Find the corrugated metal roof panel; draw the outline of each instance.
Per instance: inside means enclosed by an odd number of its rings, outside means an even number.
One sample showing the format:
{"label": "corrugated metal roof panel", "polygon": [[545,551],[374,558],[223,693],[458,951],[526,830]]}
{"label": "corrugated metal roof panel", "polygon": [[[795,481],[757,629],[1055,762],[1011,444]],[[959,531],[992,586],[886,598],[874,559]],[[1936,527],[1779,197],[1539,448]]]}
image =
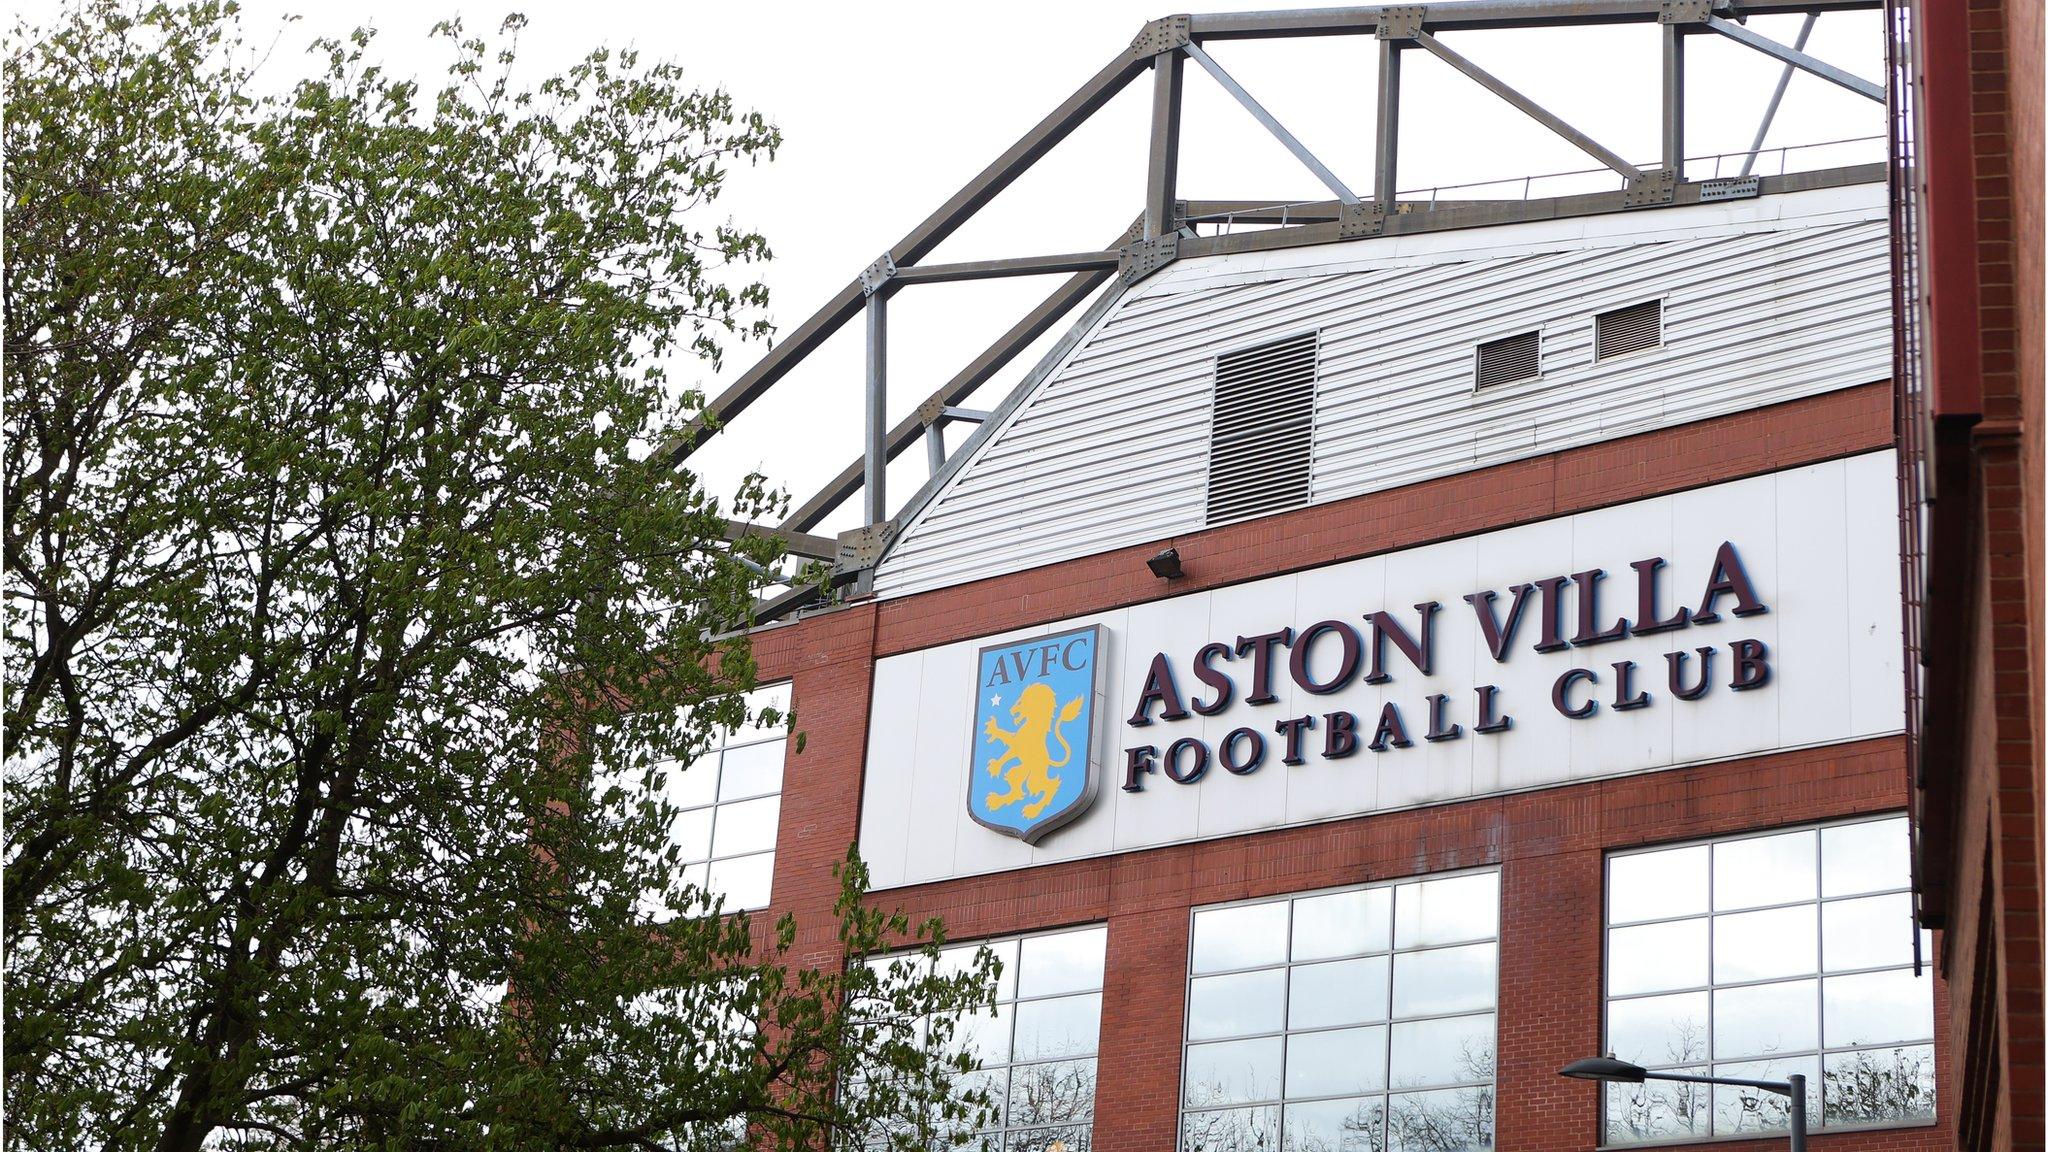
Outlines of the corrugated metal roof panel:
{"label": "corrugated metal roof panel", "polygon": [[[1459,251],[1454,238],[1332,244],[1320,269],[1298,251],[1285,260],[1216,258],[1174,265],[1123,299],[906,528],[875,576],[879,595],[905,595],[1194,531],[1210,523],[1211,396],[1217,357],[1304,332],[1318,332],[1309,500],[1327,501],[1886,378],[1891,360],[1886,235],[1880,188],[1861,203],[1839,191],[1809,197],[1807,216],[1790,203],[1761,216],[1752,201],[1726,207],[1659,210],[1671,228],[1568,236],[1531,226],[1489,230]],[[1543,375],[1474,391],[1474,347],[1485,340],[1540,331]],[[1663,342],[1608,361],[1594,358],[1596,314],[1660,299]],[[1293,505],[1276,493],[1269,509],[1253,498],[1227,502],[1220,519],[1240,519]],[[1506,243],[1516,228],[1530,228],[1538,242]]]}

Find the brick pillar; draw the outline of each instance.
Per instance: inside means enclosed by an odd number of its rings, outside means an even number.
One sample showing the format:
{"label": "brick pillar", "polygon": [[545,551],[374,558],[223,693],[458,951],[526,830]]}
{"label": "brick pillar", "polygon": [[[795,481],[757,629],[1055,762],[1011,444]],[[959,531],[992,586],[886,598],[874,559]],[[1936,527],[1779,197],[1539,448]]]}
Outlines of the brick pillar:
{"label": "brick pillar", "polygon": [[1502,869],[1496,1140],[1498,1148],[1589,1148],[1598,1145],[1599,1086],[1556,1075],[1570,1061],[1602,1054],[1603,854],[1598,848],[1514,857]]}
{"label": "brick pillar", "polygon": [[858,835],[871,680],[875,613],[871,604],[807,621],[799,627],[756,638],[756,657],[763,680],[791,679],[795,722],[786,751],[771,908],[756,915],[757,937],[766,935],[784,912],[795,915],[798,928],[794,965],[827,969],[842,963],[833,908],[839,889],[834,870]]}
{"label": "brick pillar", "polygon": [[1109,925],[1098,1065],[1094,1146],[1097,1152],[1159,1152],[1176,1147],[1190,913],[1184,906],[1111,914]]}

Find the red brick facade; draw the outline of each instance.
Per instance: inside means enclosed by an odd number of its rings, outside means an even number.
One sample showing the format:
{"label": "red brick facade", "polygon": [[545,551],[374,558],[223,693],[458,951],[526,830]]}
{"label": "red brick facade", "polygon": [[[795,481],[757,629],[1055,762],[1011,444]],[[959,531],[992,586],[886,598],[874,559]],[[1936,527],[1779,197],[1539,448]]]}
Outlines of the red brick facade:
{"label": "red brick facade", "polygon": [[1936,500],[1927,508],[1926,677],[1919,864],[1924,920],[1947,931],[1940,959],[1954,995],[1947,1034],[1966,1088],[1956,1107],[1959,1146],[1972,1151],[2044,1148],[2043,969],[2043,783],[2042,779],[2043,465],[2042,7],[2008,0],[1912,5],[1919,145],[1917,265],[1929,324],[1923,338]]}
{"label": "red brick facade", "polygon": [[[1502,868],[1497,1145],[1505,1149],[1585,1149],[1599,1144],[1597,1087],[1555,1074],[1569,1060],[1597,1053],[1602,1039],[1603,858],[1615,849],[1904,808],[1908,791],[1903,738],[1887,738],[1096,858],[881,892],[874,903],[943,919],[956,940],[1099,921],[1109,924],[1094,1141],[1102,1152],[1158,1152],[1175,1147],[1191,908],[1203,904],[1478,866]],[[1867,386],[1177,538],[1188,574],[1171,589],[1176,594],[1887,447],[1892,443],[1888,385]],[[794,913],[805,962],[836,964],[831,867],[856,837],[872,663],[884,655],[1160,597],[1167,589],[1141,563],[1161,542],[888,602],[858,604],[757,634],[754,646],[764,679],[792,679],[797,722],[786,773],[771,914]],[[1817,1147],[1936,1150],[1955,1142],[1946,1118],[1936,1125],[1814,1137]],[[1943,1117],[1954,1086],[1947,1049],[1936,1052]],[[1936,982],[1936,1012],[1946,1013],[1946,987]]]}

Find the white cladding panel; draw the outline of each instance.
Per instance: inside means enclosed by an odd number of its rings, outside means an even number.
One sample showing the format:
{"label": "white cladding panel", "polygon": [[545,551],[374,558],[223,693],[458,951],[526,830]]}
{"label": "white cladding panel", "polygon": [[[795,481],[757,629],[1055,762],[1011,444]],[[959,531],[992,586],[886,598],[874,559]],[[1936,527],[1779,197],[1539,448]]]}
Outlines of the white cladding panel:
{"label": "white cladding panel", "polygon": [[[1216,355],[1296,333],[1321,331],[1311,502],[1323,502],[1888,378],[1890,359],[1888,253],[1881,185],[1618,216],[1365,240],[1283,252],[1187,260],[1156,275],[1118,303],[908,526],[876,572],[877,594],[897,597],[1203,529],[1212,379]],[[1594,314],[1653,298],[1664,300],[1665,346],[1596,364],[1591,353]],[[1476,343],[1534,328],[1543,330],[1543,375],[1476,394],[1471,366]]]}
{"label": "white cladding panel", "polygon": [[[1895,733],[1903,726],[1894,457],[1883,451],[885,658],[875,668],[859,845],[878,887],[891,887],[1266,829]],[[1100,786],[1092,808],[1033,847],[976,825],[965,810],[979,648],[1090,624],[1103,625],[1095,747]],[[1218,715],[1137,727],[1127,724],[1154,653],[1168,654],[1185,695],[1208,694],[1189,669],[1202,645],[1332,619],[1361,624],[1365,614],[1384,607],[1413,629],[1415,604],[1439,601],[1432,675],[1424,677],[1389,648],[1391,680],[1311,697],[1280,668],[1272,680],[1277,703],[1247,705],[1248,658],[1221,665],[1238,684],[1237,700]],[[1720,544],[1732,541],[1768,613],[1736,618],[1723,597],[1718,622],[1554,652],[1534,652],[1539,615],[1532,603],[1504,662],[1493,660],[1465,594],[1496,589],[1503,615],[1511,585],[1601,567],[1609,574],[1600,592],[1601,623],[1636,614],[1633,560],[1665,558],[1660,606],[1698,605]],[[1123,792],[1124,748],[1196,735],[1213,745],[1239,725],[1264,731],[1270,744],[1265,765],[1241,777],[1217,769],[1185,786],[1151,772],[1141,792]],[[1414,746],[1282,766],[1274,721],[1342,709],[1357,714],[1363,743],[1387,701],[1398,704]],[[1667,689],[1665,653],[1715,646],[1713,687],[1701,700],[1677,701]],[[1602,701],[1593,717],[1569,720],[1551,706],[1552,683],[1574,666],[1596,670],[1600,685],[1573,691]],[[1759,689],[1731,692],[1731,643],[1747,637],[1768,645],[1771,680]],[[1474,688],[1492,683],[1514,727],[1499,734],[1474,734]],[[1649,707],[1612,711],[1614,662],[1633,659]],[[1462,739],[1425,742],[1429,694],[1447,693]],[[1317,646],[1311,674],[1328,679],[1339,655],[1334,643]],[[1567,636],[1577,613],[1575,591],[1563,603]],[[1319,750],[1327,725],[1318,725],[1309,745]]]}

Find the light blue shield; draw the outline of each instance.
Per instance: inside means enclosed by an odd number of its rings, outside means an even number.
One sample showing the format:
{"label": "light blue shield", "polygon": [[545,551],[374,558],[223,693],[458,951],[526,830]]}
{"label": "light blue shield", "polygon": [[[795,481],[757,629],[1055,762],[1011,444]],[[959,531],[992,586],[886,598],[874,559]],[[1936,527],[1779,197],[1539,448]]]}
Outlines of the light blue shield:
{"label": "light blue shield", "polygon": [[1094,799],[1099,772],[1093,755],[1100,626],[1089,627],[982,648],[978,656],[967,801],[971,818],[986,828],[1032,843],[1081,815]]}

